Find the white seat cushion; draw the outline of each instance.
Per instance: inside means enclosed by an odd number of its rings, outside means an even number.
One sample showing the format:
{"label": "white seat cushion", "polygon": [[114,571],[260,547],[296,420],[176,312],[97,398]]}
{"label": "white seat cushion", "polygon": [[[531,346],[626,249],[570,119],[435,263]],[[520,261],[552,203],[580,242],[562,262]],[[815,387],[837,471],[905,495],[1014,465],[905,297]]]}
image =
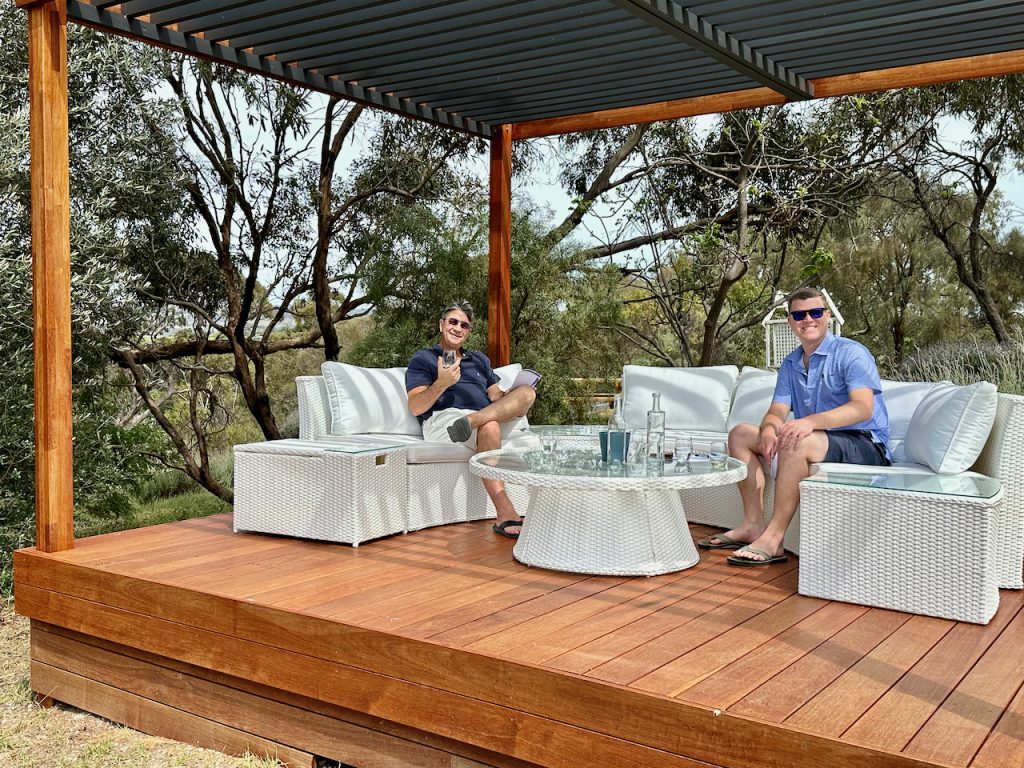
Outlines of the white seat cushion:
{"label": "white seat cushion", "polygon": [[725,432],[733,391],[740,370],[735,366],[717,366],[686,368],[625,365],[623,371],[624,417],[629,428],[646,428],[646,412],[651,408],[653,391],[661,392],[661,407],[666,415],[666,428],[673,430],[692,430],[718,432]]}
{"label": "white seat cushion", "polygon": [[324,362],[321,366],[331,411],[331,434],[341,436],[366,433],[390,433],[414,435],[422,435],[420,424],[408,409],[408,399],[405,387],[405,368],[367,368],[336,362]]}
{"label": "white seat cushion", "polygon": [[759,424],[764,417],[772,401],[777,379],[777,373],[748,366],[742,369],[735,390],[727,422],[727,429],[730,430],[738,424],[742,423]]}
{"label": "white seat cushion", "polygon": [[904,447],[907,459],[928,465],[939,474],[953,474],[967,470],[981,453],[993,425],[997,406],[996,386],[986,381],[962,387],[946,381],[937,384],[923,397],[915,410],[908,426]]}

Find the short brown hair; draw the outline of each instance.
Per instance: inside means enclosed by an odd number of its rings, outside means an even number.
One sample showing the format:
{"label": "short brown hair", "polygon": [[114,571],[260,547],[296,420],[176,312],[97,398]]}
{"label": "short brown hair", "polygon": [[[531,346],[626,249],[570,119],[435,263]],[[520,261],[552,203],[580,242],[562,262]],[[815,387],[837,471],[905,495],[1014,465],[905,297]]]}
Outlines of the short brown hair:
{"label": "short brown hair", "polygon": [[[812,287],[804,287],[794,292],[787,300],[787,309],[791,309],[792,303],[798,300],[804,300],[816,298],[821,298],[824,304],[826,300],[821,289]],[[828,308],[826,303],[826,309]]]}
{"label": "short brown hair", "polygon": [[444,320],[450,312],[457,310],[463,312],[467,317],[470,323],[472,323],[474,319],[474,311],[472,305],[467,301],[463,300],[459,300],[451,303],[442,311],[440,319]]}

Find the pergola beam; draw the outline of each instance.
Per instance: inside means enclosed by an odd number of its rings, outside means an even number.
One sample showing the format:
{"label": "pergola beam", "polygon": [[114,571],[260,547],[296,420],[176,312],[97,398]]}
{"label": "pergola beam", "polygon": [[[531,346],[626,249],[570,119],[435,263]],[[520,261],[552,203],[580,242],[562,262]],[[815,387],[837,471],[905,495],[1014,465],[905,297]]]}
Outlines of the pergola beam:
{"label": "pergola beam", "polygon": [[70,298],[70,230],[66,13],[64,0],[18,0],[18,5],[28,9],[31,214],[33,276],[36,529],[36,546],[45,553],[73,548],[72,399],[71,309]]}
{"label": "pergola beam", "polygon": [[[554,118],[513,123],[513,139],[524,139],[631,125],[648,122],[732,111],[786,103],[786,99],[769,88],[759,88],[618,109],[606,110]],[[821,78],[812,81],[817,98],[842,96],[1020,73],[1024,71],[1024,51],[1012,51]]]}
{"label": "pergola beam", "polygon": [[804,78],[760,53],[745,43],[715,26],[691,11],[670,0],[609,0],[616,6],[638,17],[653,26],[675,35],[689,46],[705,53],[712,58],[737,72],[778,92],[791,101],[815,97],[814,88]]}
{"label": "pergola beam", "polygon": [[495,127],[491,140],[490,153],[489,239],[488,314],[488,354],[494,367],[510,364],[511,304],[511,193],[512,161],[512,131],[509,125]]}

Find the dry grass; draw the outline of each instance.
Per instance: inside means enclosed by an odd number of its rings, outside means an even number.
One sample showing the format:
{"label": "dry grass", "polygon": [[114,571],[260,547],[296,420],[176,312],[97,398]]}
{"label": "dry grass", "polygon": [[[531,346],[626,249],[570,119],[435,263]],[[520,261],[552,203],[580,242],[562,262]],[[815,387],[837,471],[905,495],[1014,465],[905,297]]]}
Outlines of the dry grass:
{"label": "dry grass", "polygon": [[44,709],[37,705],[29,686],[29,665],[28,620],[16,615],[6,600],[0,599],[0,765],[10,768],[272,768],[280,764],[250,756],[237,758],[143,734],[64,705]]}

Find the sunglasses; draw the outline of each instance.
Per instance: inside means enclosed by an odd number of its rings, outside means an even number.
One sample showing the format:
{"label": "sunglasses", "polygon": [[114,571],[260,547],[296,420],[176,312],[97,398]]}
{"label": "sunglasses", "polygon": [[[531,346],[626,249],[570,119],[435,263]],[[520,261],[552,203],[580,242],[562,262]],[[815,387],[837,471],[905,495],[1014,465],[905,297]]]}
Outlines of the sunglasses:
{"label": "sunglasses", "polygon": [[447,320],[447,324],[451,326],[460,326],[462,330],[466,331],[470,331],[472,328],[472,324],[468,322],[459,320],[459,319],[450,316]]}
{"label": "sunglasses", "polygon": [[789,313],[793,320],[798,322],[804,320],[807,315],[816,320],[821,318],[826,310],[823,306],[804,310],[794,310]]}

